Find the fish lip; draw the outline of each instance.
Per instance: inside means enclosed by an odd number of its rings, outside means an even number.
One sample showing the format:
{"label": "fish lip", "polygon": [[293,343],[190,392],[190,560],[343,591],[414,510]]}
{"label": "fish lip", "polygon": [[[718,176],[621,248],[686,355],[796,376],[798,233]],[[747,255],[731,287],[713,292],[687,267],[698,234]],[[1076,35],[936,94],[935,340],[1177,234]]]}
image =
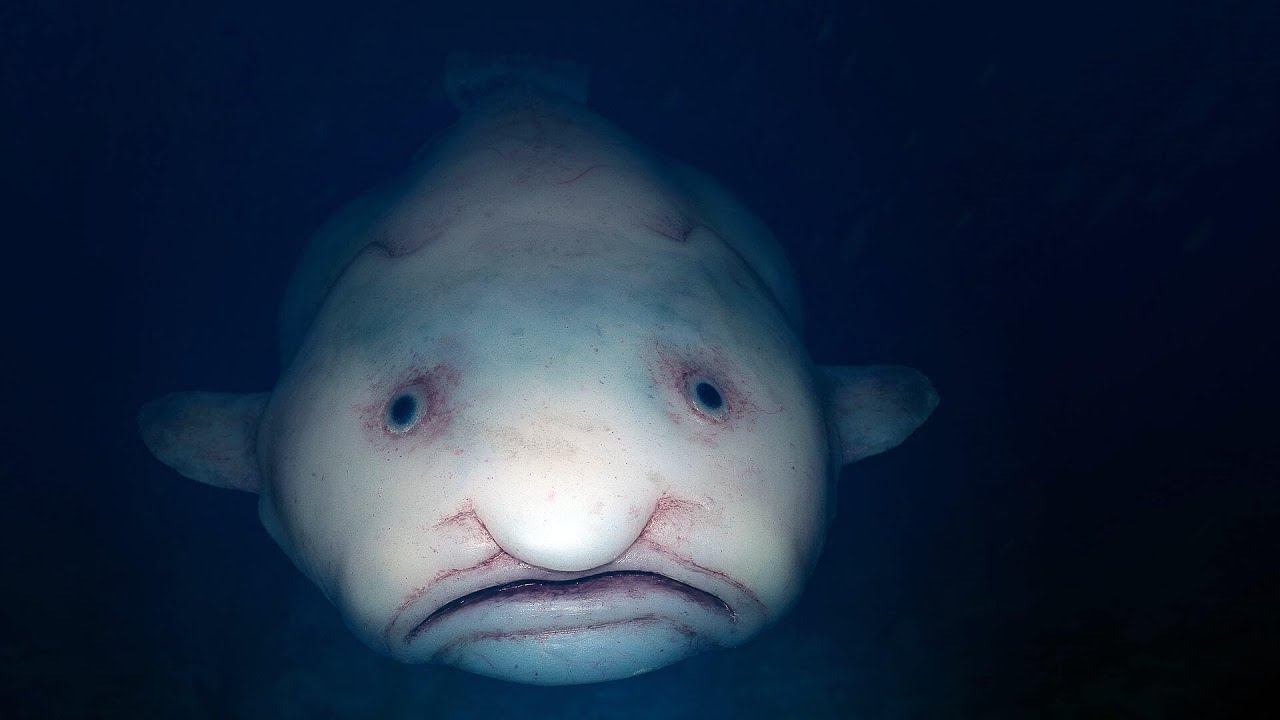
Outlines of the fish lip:
{"label": "fish lip", "polygon": [[738,623],[738,614],[730,604],[716,594],[693,586],[657,572],[630,570],[614,570],[568,579],[523,578],[482,588],[455,598],[436,608],[423,619],[412,626],[403,638],[403,643],[409,644],[422,633],[463,608],[496,599],[518,597],[523,594],[543,593],[550,589],[563,588],[570,589],[586,586],[597,589],[601,583],[608,585],[616,581],[625,582],[638,581],[642,587],[672,592],[686,596],[690,601],[725,615],[732,625]]}

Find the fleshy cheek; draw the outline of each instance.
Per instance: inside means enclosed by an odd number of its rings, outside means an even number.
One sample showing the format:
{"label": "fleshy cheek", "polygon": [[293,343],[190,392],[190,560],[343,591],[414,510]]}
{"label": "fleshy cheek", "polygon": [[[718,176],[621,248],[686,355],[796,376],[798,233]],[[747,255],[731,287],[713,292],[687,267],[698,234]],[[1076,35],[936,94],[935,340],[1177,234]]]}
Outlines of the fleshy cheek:
{"label": "fleshy cheek", "polygon": [[[374,381],[365,396],[374,399],[367,403],[358,403],[352,407],[360,418],[366,438],[372,447],[385,454],[388,458],[408,455],[421,448],[435,445],[447,431],[461,407],[457,400],[457,390],[461,375],[457,367],[447,363],[439,363],[427,370],[418,370],[392,380]],[[423,401],[422,415],[409,430],[398,433],[388,429],[386,420],[388,403],[399,394],[410,389],[416,389]]]}

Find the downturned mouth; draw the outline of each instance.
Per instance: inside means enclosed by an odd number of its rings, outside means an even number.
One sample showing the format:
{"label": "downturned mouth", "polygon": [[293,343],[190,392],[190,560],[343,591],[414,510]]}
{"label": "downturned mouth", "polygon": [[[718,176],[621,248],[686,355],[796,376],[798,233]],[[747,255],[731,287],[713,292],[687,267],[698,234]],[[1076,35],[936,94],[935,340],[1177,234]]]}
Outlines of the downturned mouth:
{"label": "downturned mouth", "polygon": [[550,580],[522,579],[482,589],[459,597],[441,606],[412,628],[405,637],[405,642],[409,642],[444,619],[467,608],[483,604],[512,603],[568,603],[596,598],[630,598],[637,599],[656,594],[675,595],[715,613],[726,615],[734,623],[738,618],[730,605],[716,595],[658,573],[633,571],[613,571],[570,580]]}

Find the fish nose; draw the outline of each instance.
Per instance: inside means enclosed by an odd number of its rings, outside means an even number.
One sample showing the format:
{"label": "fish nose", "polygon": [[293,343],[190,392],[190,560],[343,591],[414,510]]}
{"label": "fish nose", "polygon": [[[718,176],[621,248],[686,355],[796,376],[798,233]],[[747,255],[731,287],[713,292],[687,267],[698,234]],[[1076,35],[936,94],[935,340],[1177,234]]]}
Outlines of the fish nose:
{"label": "fish nose", "polygon": [[538,473],[516,473],[499,484],[502,489],[474,502],[474,510],[491,537],[504,552],[525,563],[553,571],[585,571],[605,565],[622,555],[642,534],[657,504],[657,493],[645,482],[623,482],[616,478],[594,477],[577,473],[549,478]]}

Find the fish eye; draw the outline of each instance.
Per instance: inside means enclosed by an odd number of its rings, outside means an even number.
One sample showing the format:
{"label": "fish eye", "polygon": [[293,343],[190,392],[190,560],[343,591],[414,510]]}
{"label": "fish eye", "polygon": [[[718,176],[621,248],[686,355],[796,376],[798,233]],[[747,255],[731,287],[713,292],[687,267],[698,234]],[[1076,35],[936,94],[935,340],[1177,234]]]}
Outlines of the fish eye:
{"label": "fish eye", "polygon": [[398,394],[388,403],[385,414],[385,421],[387,430],[393,433],[400,434],[406,432],[416,425],[423,415],[423,406],[425,405],[420,392],[411,389]]}
{"label": "fish eye", "polygon": [[687,382],[686,392],[695,409],[713,419],[723,418],[727,413],[726,403],[720,389],[707,378],[699,376],[691,376]]}

